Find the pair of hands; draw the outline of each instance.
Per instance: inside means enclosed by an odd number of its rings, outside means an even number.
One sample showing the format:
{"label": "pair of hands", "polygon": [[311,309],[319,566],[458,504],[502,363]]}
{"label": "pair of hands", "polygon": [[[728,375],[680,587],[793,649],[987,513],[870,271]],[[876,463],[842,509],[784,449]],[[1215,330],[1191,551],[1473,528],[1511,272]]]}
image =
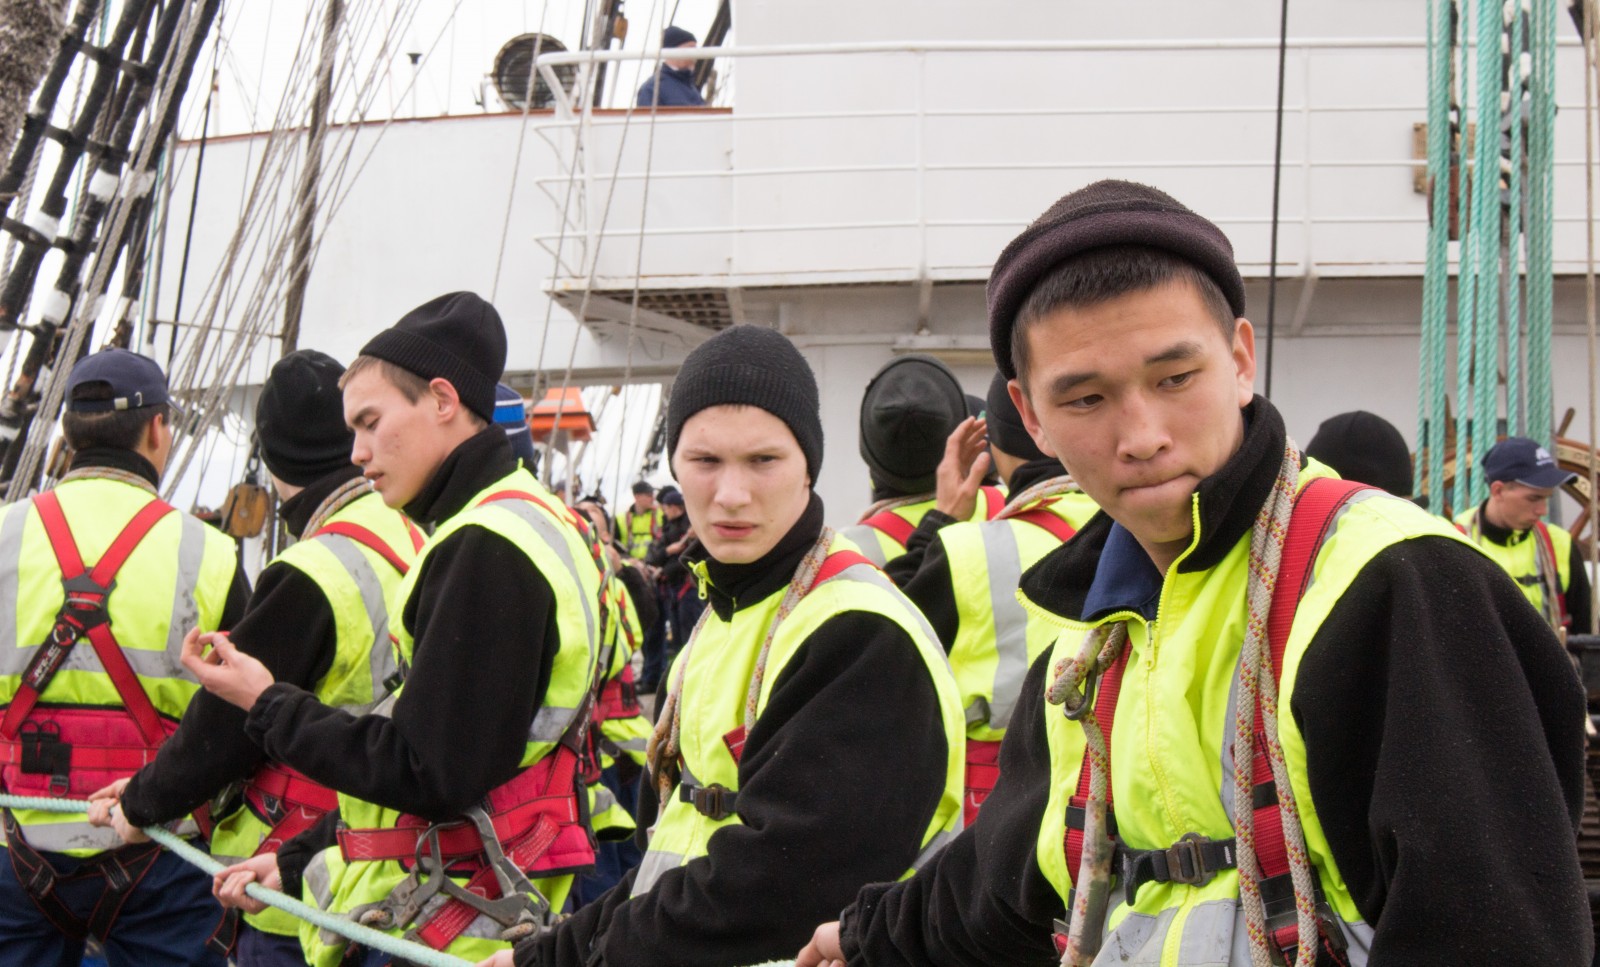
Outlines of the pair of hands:
{"label": "pair of hands", "polygon": [[936,510],[960,521],[969,520],[976,511],[977,497],[990,466],[991,457],[987,450],[986,421],[969,416],[960,423],[947,439],[945,453],[936,471]]}

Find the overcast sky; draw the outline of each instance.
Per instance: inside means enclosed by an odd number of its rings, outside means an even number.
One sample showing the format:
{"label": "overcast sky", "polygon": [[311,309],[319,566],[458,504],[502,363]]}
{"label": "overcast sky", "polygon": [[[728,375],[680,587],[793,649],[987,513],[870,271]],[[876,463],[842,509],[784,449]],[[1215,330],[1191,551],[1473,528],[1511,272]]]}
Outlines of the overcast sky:
{"label": "overcast sky", "polygon": [[[505,110],[487,80],[497,52],[511,38],[541,29],[573,50],[580,45],[584,15],[583,0],[551,0],[520,3],[509,0],[348,0],[338,68],[350,84],[335,110],[335,121],[350,120],[355,110],[354,87],[372,77],[369,117],[455,114]],[[312,0],[226,1],[212,45],[199,60],[181,130],[186,138],[200,135],[206,79],[215,65],[217,81],[209,126],[212,136],[270,128],[302,45],[308,50],[306,61],[314,64],[325,3]],[[624,49],[655,50],[664,24],[672,21],[703,38],[715,13],[718,0],[629,0],[623,8],[630,25]],[[613,92],[630,92],[637,87],[639,67],[628,64]],[[407,54],[422,54],[414,72]],[[415,11],[404,28],[390,26]],[[407,93],[415,72],[415,95]],[[387,34],[391,47],[381,49]]]}

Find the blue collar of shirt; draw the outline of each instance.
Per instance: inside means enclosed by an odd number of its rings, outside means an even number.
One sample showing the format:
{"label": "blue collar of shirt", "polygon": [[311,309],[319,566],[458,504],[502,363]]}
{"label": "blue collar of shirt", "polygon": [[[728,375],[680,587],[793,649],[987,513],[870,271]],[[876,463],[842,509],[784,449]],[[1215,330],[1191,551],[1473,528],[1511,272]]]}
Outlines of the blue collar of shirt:
{"label": "blue collar of shirt", "polygon": [[1118,611],[1134,611],[1149,621],[1155,620],[1164,577],[1130,532],[1121,525],[1113,523],[1101,552],[1094,577],[1083,603],[1083,620],[1093,622]]}

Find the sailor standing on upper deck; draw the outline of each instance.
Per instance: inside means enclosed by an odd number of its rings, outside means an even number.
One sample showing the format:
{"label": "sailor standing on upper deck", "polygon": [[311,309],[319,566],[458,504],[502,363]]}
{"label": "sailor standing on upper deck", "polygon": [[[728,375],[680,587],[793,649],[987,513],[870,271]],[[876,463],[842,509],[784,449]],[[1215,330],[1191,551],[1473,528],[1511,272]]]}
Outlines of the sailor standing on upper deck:
{"label": "sailor standing on upper deck", "polygon": [[665,52],[673,49],[697,47],[697,40],[691,32],[674,25],[664,29],[662,39],[662,65],[654,76],[646,79],[637,92],[636,103],[637,108],[668,107],[689,107],[704,106],[706,102],[693,81],[693,72],[696,61],[691,59],[671,59]]}

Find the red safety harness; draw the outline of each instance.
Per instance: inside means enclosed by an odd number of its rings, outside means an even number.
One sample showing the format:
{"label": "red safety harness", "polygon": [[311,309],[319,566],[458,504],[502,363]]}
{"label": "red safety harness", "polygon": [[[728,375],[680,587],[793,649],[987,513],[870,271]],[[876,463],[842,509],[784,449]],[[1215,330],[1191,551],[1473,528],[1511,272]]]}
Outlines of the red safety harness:
{"label": "red safety harness", "polygon": [[[993,791],[1000,774],[998,759],[1001,742],[969,739],[966,743],[966,762],[965,791],[963,807],[965,824],[969,825],[975,821],[983,803]],[[1047,509],[1057,498],[1050,498],[1027,510],[1008,515],[1003,519],[1023,521],[1041,528],[1063,543],[1076,535],[1076,529],[1067,521]]]}
{"label": "red safety harness", "polygon": [[[85,566],[56,494],[48,490],[32,499],[63,576],[65,599],[47,637],[23,673],[21,684],[0,721],[0,788],[17,795],[60,797],[85,794],[132,774],[152,759],[176,724],[160,716],[116,641],[106,605],[118,572],[155,524],[175,508],[153,498],[126,525],[92,569]],[[11,810],[4,810],[3,821],[11,864],[21,884],[41,913],[64,934],[78,942],[91,935],[103,940],[110,932],[123,905],[157,860],[161,847],[154,843],[108,850],[84,860],[70,875],[60,875],[43,855],[28,845]],[[122,701],[122,708],[39,708],[39,699],[78,641],[86,636]],[[61,900],[56,887],[63,882],[103,877],[106,889],[88,918],[80,918]]]}
{"label": "red safety harness", "polygon": [[[580,756],[592,709],[592,698],[580,708],[553,751],[488,793],[482,803],[463,818],[437,824],[411,814],[402,814],[392,828],[340,828],[336,835],[346,862],[397,860],[411,874],[377,909],[382,912],[374,925],[381,929],[410,928],[405,937],[442,951],[481,914],[515,920],[529,900],[542,900],[522,875],[551,876],[593,867],[596,847],[588,822],[588,802],[579,785]],[[575,511],[562,514],[530,492],[505,489],[485,497],[477,506],[505,500],[526,500],[587,532]],[[424,919],[421,915],[427,900],[440,893],[450,898]],[[528,891],[512,897],[505,888],[508,882]],[[449,880],[449,876],[467,876],[464,888]]]}
{"label": "red safety harness", "polygon": [[[1274,681],[1281,679],[1283,658],[1299,601],[1308,586],[1313,563],[1336,518],[1353,495],[1372,487],[1332,477],[1310,480],[1297,497],[1286,537],[1268,622]],[[1264,724],[1258,700],[1254,719],[1253,798],[1255,847],[1268,929],[1278,948],[1291,964],[1300,940],[1293,887],[1280,807],[1267,749]],[[1190,834],[1169,848],[1136,852],[1125,849],[1117,839],[1110,787],[1106,798],[1108,831],[1121,859],[1121,880],[1128,903],[1146,882],[1174,882],[1203,884],[1219,870],[1233,866],[1233,840],[1211,841]],[[1076,885],[1083,850],[1084,810],[1089,794],[1090,769],[1081,768],[1076,793],[1069,800],[1064,848],[1069,876]],[[1127,649],[1099,680],[1094,710],[1105,736],[1109,755],[1115,710],[1128,655]],[[1345,938],[1325,902],[1319,901],[1319,918],[1322,922],[1321,944],[1336,963],[1344,963]],[[1068,924],[1058,920],[1054,938],[1058,953],[1066,949]],[[1066,910],[1071,911],[1074,903],[1069,895]]]}
{"label": "red safety harness", "polygon": [[[862,523],[887,535],[903,547],[907,546],[917,526],[893,510],[886,510],[865,519]],[[986,519],[992,520],[998,516],[1005,504],[1005,496],[999,488],[992,486],[982,486],[981,490],[985,498]]]}

